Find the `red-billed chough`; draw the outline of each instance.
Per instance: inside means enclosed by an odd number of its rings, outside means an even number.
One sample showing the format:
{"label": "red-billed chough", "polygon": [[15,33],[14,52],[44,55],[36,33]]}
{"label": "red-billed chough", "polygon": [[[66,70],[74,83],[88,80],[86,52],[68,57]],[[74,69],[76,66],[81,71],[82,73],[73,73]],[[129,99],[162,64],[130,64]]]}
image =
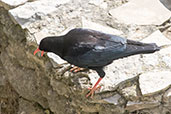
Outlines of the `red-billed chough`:
{"label": "red-billed chough", "polygon": [[110,34],[108,34],[93,30],[89,29],[76,28],[71,30],[65,35],[61,36],[57,36],[47,37],[41,40],[39,47],[35,50],[34,54],[41,50],[42,52],[42,57],[44,51],[48,52],[52,52],[58,55],[63,59],[72,64],[79,67],[92,69],[96,71],[100,77],[89,93],[88,93],[86,97],[93,95],[95,90],[96,90],[98,84],[102,79],[105,75],[105,73],[103,69],[103,67],[109,64],[114,60],[125,57],[137,54],[141,54],[152,53],[161,49],[154,43],[143,43],[136,41],[131,40],[117,36]]}

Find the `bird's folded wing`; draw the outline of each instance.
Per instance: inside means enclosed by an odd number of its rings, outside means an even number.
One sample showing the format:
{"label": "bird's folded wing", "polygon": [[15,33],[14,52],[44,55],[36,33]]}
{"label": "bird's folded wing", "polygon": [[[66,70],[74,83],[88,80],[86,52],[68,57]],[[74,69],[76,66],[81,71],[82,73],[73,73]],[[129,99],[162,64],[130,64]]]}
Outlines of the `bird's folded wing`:
{"label": "bird's folded wing", "polygon": [[100,34],[96,35],[90,35],[88,36],[92,38],[88,38],[86,39],[91,39],[93,40],[79,42],[78,44],[67,50],[70,51],[70,55],[68,52],[68,55],[64,57],[70,62],[70,63],[85,67],[85,66],[90,67],[103,66],[110,63],[111,62],[126,49],[126,39],[120,37],[107,34],[98,35]]}

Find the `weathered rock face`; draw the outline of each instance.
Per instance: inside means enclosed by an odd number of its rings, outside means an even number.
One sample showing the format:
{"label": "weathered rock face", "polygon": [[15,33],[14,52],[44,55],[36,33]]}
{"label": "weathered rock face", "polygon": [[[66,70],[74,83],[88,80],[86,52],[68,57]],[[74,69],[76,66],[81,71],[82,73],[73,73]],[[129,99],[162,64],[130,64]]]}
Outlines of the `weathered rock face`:
{"label": "weathered rock face", "polygon": [[[52,69],[52,66],[49,60],[47,60],[47,57],[42,59],[36,57],[32,55],[33,49],[35,49],[35,45],[28,42],[26,42],[26,35],[24,30],[22,30],[20,26],[14,24],[11,20],[7,12],[4,8],[0,8],[1,15],[0,32],[1,36],[4,36],[0,39],[1,41],[0,65],[1,71],[0,79],[1,85],[0,101],[1,105],[1,113],[20,114],[26,113],[39,114],[49,113],[62,114],[90,113],[102,112],[106,111],[110,113],[118,113],[123,112],[120,108],[114,105],[103,102],[95,102],[90,101],[85,98],[85,90],[80,90],[78,81],[79,76],[86,77],[86,74],[78,74],[76,75],[70,74],[71,77],[65,77],[64,75],[60,75],[61,71],[59,70],[60,73],[58,73],[58,69]],[[112,111],[109,109],[115,109]]]}
{"label": "weathered rock face", "polygon": [[[43,57],[33,56],[33,52],[40,40],[47,35],[56,35],[63,34],[72,28],[77,27],[91,28],[101,31],[105,28],[105,32],[128,37],[134,39],[140,39],[144,42],[156,42],[159,46],[171,43],[171,37],[169,32],[170,28],[170,23],[166,20],[165,24],[158,26],[150,25],[146,26],[130,25],[118,22],[111,16],[107,14],[111,9],[115,8],[127,2],[126,0],[118,0],[114,1],[106,0],[98,0],[86,1],[65,0],[61,2],[57,0],[53,0],[45,3],[41,0],[27,2],[27,0],[20,0],[22,3],[14,2],[0,1],[0,73],[0,114],[72,114],[141,114],[170,114],[171,112],[171,59],[171,47],[167,47],[156,53],[148,55],[138,55],[114,61],[113,63],[105,68],[106,76],[101,83],[103,86],[93,99],[89,99],[85,98],[89,86],[97,81],[98,75],[93,71],[88,71],[76,73],[72,73],[67,70],[72,67],[64,61],[59,62],[60,58],[49,54]],[[44,10],[40,10],[40,6],[44,6],[45,4]],[[54,57],[51,59],[47,56]],[[27,10],[27,14],[23,12]],[[167,39],[164,35],[168,37]]]}

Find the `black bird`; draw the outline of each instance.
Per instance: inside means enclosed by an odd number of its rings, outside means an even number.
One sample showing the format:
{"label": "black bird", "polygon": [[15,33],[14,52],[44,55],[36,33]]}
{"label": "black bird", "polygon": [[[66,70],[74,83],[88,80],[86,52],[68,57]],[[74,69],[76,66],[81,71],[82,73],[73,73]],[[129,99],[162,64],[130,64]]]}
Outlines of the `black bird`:
{"label": "black bird", "polygon": [[58,55],[63,59],[72,64],[79,67],[92,69],[96,71],[100,77],[89,93],[88,93],[86,97],[91,96],[93,95],[95,90],[96,90],[98,84],[102,79],[105,75],[105,73],[103,69],[103,67],[109,64],[114,60],[125,57],[138,54],[143,54],[152,53],[160,50],[160,46],[159,48],[155,43],[143,43],[136,41],[131,40],[117,36],[110,34],[108,34],[93,30],[89,29],[75,28],[70,31],[65,35],[61,36],[57,36],[47,37],[41,40],[39,47],[35,50],[34,55],[39,51],[41,50],[42,52],[42,57],[44,51],[48,52],[52,52]]}

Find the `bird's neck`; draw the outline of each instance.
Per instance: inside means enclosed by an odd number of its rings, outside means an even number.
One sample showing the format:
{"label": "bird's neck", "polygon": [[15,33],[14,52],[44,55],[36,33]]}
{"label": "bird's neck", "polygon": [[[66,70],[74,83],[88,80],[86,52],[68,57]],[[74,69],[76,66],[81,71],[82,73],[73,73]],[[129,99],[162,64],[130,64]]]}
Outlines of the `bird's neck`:
{"label": "bird's neck", "polygon": [[63,36],[59,36],[61,37],[57,37],[53,38],[53,39],[50,46],[51,48],[50,47],[51,50],[50,51],[60,56],[61,57],[62,57],[63,49],[64,44],[63,46],[63,39],[64,41]]}

